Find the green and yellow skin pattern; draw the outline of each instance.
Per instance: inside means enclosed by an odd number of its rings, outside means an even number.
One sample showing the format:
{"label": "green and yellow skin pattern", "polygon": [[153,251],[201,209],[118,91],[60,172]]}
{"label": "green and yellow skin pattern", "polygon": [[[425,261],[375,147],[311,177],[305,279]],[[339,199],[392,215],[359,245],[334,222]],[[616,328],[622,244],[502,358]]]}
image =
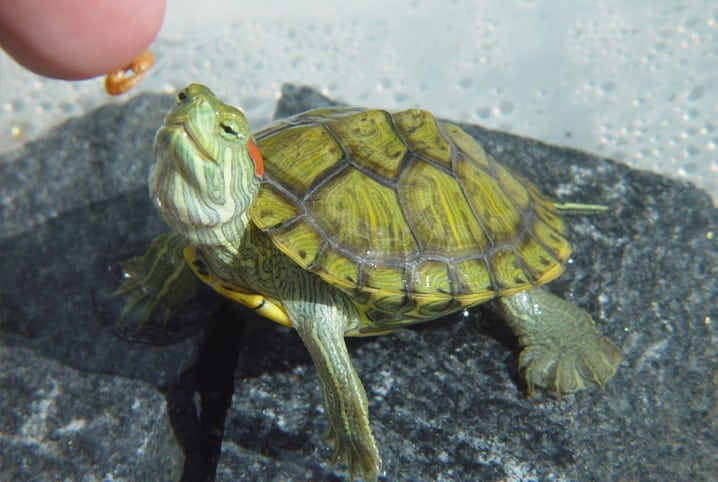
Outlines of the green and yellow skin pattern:
{"label": "green and yellow skin pattern", "polygon": [[531,183],[496,162],[462,129],[415,109],[395,113],[360,109],[318,109],[275,123],[252,135],[242,111],[223,103],[205,86],[193,84],[179,92],[176,103],[156,135],[154,151],[156,162],[150,175],[150,197],[174,232],[157,238],[146,255],[133,263],[123,291],[131,304],[144,300],[146,316],[170,317],[194,291],[196,279],[266,317],[296,330],[310,353],[319,375],[328,422],[327,437],[334,446],[333,460],[346,463],[351,478],[360,473],[366,481],[377,480],[382,467],[379,452],[370,427],[366,394],[347,352],[344,337],[381,334],[406,325],[429,320],[489,301],[515,334],[522,348],[518,365],[531,393],[538,386],[564,395],[591,385],[602,386],[612,377],[622,357],[617,347],[597,331],[588,313],[538,287],[559,276],[572,250],[558,206],[545,198]]}

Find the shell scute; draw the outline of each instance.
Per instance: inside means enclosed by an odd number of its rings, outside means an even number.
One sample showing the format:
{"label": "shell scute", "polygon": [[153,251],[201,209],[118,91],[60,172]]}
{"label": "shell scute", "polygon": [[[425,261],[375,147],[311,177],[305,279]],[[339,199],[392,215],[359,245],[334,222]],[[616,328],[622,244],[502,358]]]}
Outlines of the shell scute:
{"label": "shell scute", "polygon": [[405,217],[412,228],[420,249],[425,256],[450,254],[454,256],[466,255],[489,247],[489,241],[481,227],[475,220],[473,210],[461,186],[451,174],[438,169],[426,162],[417,160],[407,167],[398,184],[399,202],[404,208]]}
{"label": "shell scute", "polygon": [[406,253],[416,252],[417,247],[409,225],[403,215],[394,190],[367,176],[356,168],[349,167],[324,183],[312,193],[305,203],[307,214],[315,220],[324,233],[331,237],[330,244],[355,254],[364,259],[378,259],[394,262],[404,262]]}
{"label": "shell scute", "polygon": [[489,239],[488,244],[495,245],[510,243],[516,235],[522,221],[522,213],[515,205],[498,180],[492,174],[470,160],[464,162],[457,163],[456,170],[471,205],[469,209],[475,214],[478,224]]}
{"label": "shell scute", "polygon": [[441,293],[450,294],[455,291],[453,274],[449,265],[445,261],[429,260],[417,266],[416,266],[410,278],[409,290],[413,292],[430,294],[435,293]]}
{"label": "shell scute", "polygon": [[[265,171],[270,171],[276,182],[286,188],[300,198],[318,182],[325,178],[345,157],[341,147],[327,130],[309,125],[302,125],[281,131],[258,142],[264,157]],[[271,152],[273,156],[267,156],[264,152]]]}
{"label": "shell scute", "polygon": [[396,130],[390,121],[390,114],[380,110],[369,110],[353,116],[343,117],[330,125],[330,130],[340,139],[348,155],[356,165],[387,179],[396,179],[400,171],[402,161],[407,152],[407,147],[396,134]]}
{"label": "shell scute", "polygon": [[410,109],[394,114],[393,119],[398,129],[406,140],[412,151],[416,154],[426,159],[436,163],[447,169],[451,169],[451,157],[452,151],[451,146],[442,133],[434,117],[429,113],[425,111],[416,109]]}
{"label": "shell scute", "polygon": [[264,229],[274,228],[288,220],[295,219],[303,213],[303,208],[297,202],[295,198],[285,195],[271,186],[265,186],[259,193],[257,198],[252,208],[252,216],[259,228]]}
{"label": "shell scute", "polygon": [[360,276],[359,267],[353,260],[348,258],[338,251],[333,249],[323,249],[321,255],[316,264],[318,273],[326,276],[330,276],[334,279],[337,286],[347,289],[352,289],[358,285]]}

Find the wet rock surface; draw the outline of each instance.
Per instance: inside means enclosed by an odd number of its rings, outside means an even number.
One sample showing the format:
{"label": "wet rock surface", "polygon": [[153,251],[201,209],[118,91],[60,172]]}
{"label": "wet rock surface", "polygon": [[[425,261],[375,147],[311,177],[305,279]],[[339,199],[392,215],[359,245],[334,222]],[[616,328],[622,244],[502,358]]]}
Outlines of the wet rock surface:
{"label": "wet rock surface", "polygon": [[[325,424],[319,385],[309,356],[294,332],[253,316],[207,292],[168,328],[135,336],[134,325],[118,321],[117,266],[123,259],[140,254],[153,237],[166,230],[147,198],[145,183],[151,159],[152,136],[173,99],[167,96],[140,96],[125,104],[106,106],[84,117],[71,120],[23,149],[0,156],[0,446],[0,479],[45,480],[113,475],[116,480],[201,480],[214,473],[218,480],[342,480],[346,472],[328,464],[331,452],[321,440]],[[493,313],[483,308],[374,339],[349,340],[350,353],[368,392],[371,419],[389,480],[714,480],[718,474],[718,212],[705,192],[686,184],[582,153],[479,127],[463,126],[496,158],[534,182],[545,193],[561,201],[604,203],[611,207],[607,214],[569,216],[576,253],[565,274],[549,288],[591,312],[600,330],[620,346],[625,358],[606,388],[557,399],[547,393],[528,398],[516,372],[517,344]],[[279,117],[332,102],[310,89],[286,87],[277,111]]]}

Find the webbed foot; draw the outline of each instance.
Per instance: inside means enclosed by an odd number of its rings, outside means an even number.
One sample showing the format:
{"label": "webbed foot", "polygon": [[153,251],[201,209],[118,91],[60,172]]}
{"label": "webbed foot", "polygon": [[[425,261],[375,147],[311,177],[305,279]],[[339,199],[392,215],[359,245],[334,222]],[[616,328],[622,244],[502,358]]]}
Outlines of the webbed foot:
{"label": "webbed foot", "polygon": [[195,296],[198,281],[184,261],[183,250],[188,242],[176,233],[166,233],[155,238],[143,256],[130,259],[122,264],[123,280],[121,285],[113,294],[125,298],[125,305],[120,316],[122,319],[131,311],[137,311],[140,324],[152,320],[163,325],[189,301]]}
{"label": "webbed foot", "polygon": [[497,309],[516,335],[523,349],[519,357],[519,369],[526,382],[529,395],[538,387],[553,391],[558,395],[571,393],[590,386],[603,386],[614,374],[623,356],[615,344],[598,332],[589,314],[584,310],[544,290],[537,288],[501,298],[495,302]]}
{"label": "webbed foot", "polygon": [[529,394],[533,394],[537,386],[554,392],[558,395],[572,393],[592,385],[602,387],[613,375],[622,357],[617,347],[608,338],[596,332],[587,334],[581,339],[572,344],[544,345],[536,344],[525,346],[519,357],[519,369],[526,382]]}

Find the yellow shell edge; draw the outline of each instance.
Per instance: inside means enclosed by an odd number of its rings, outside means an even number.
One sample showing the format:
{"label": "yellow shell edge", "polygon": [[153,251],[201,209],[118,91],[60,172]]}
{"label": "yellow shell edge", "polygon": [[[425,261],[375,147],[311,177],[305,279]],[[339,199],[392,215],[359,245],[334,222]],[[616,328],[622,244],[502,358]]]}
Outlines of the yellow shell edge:
{"label": "yellow shell edge", "polygon": [[188,265],[197,277],[221,295],[254,311],[260,315],[270,320],[287,327],[292,327],[291,321],[288,315],[279,303],[260,294],[247,292],[243,291],[238,287],[225,284],[215,276],[202,273],[195,262],[196,258],[193,248],[189,246],[184,249],[184,256]]}

